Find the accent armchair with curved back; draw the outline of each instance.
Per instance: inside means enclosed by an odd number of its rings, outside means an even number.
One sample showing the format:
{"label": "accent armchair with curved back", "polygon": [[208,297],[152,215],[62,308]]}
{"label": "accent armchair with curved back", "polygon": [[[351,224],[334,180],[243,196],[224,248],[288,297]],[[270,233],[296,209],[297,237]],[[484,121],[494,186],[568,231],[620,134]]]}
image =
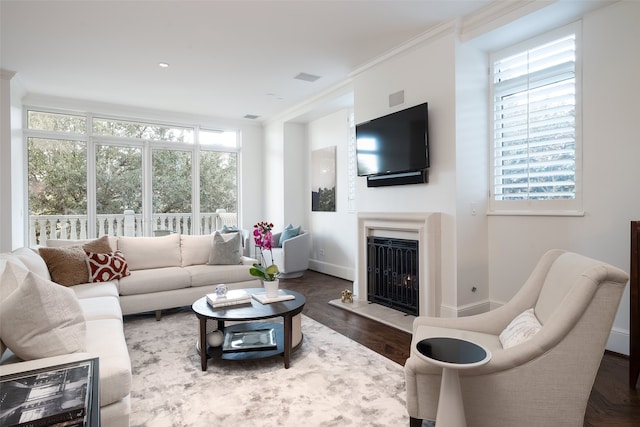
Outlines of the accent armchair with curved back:
{"label": "accent armchair with curved back", "polygon": [[[272,248],[273,262],[279,267],[281,274],[280,278],[294,278],[303,276],[304,272],[309,267],[310,241],[311,236],[308,231],[301,229],[298,235],[285,240],[281,246]],[[273,242],[279,242],[282,232],[273,234]]]}
{"label": "accent armchair with curved back", "polygon": [[[439,336],[463,338],[477,343],[491,351],[492,359],[483,366],[459,371],[460,385],[468,426],[582,426],[587,403],[628,277],[624,271],[602,262],[561,250],[553,250],[545,253],[524,285],[510,301],[498,309],[478,315],[456,318],[417,317],[414,322],[411,354],[405,365],[408,410],[411,426],[420,426],[422,419],[435,420],[441,384],[441,368],[427,362],[417,356],[416,344],[424,338]],[[541,327],[538,332],[520,344],[504,349],[499,336],[515,317],[532,307]]]}

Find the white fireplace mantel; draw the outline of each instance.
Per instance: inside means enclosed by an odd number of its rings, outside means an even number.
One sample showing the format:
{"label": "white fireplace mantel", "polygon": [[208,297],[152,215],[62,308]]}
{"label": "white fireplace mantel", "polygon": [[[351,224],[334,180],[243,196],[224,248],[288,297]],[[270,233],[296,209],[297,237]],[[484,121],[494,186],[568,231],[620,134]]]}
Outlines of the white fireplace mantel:
{"label": "white fireplace mantel", "polygon": [[367,237],[372,236],[392,237],[418,240],[419,256],[419,315],[439,316],[441,299],[440,264],[440,213],[423,213],[419,212],[405,213],[381,213],[358,213],[358,249],[356,279],[354,284],[355,298],[359,301],[367,301]]}

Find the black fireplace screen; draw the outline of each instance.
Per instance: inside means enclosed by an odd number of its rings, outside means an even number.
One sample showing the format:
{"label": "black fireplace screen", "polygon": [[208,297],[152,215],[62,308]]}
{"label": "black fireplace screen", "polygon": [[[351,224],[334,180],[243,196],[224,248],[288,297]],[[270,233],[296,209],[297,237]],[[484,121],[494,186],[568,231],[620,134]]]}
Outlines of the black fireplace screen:
{"label": "black fireplace screen", "polygon": [[387,306],[412,315],[418,315],[419,311],[418,241],[402,239],[368,236],[367,241],[367,267],[368,301]]}

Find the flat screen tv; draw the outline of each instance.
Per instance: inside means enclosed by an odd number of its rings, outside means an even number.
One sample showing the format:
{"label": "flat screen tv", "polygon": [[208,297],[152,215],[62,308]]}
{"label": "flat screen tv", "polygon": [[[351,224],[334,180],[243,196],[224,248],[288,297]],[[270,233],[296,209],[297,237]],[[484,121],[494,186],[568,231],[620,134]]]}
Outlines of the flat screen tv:
{"label": "flat screen tv", "polygon": [[428,104],[424,103],[356,125],[356,152],[358,176],[369,176],[393,174],[423,170],[429,168],[428,125]]}

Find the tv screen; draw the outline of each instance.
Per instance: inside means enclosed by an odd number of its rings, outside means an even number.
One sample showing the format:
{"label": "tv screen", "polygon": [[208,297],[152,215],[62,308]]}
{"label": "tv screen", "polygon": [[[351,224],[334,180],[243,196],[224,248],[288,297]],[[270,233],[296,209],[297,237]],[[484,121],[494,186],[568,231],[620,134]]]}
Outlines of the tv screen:
{"label": "tv screen", "polygon": [[403,110],[356,125],[356,152],[358,175],[363,176],[397,173],[421,170],[429,167],[427,103]]}

